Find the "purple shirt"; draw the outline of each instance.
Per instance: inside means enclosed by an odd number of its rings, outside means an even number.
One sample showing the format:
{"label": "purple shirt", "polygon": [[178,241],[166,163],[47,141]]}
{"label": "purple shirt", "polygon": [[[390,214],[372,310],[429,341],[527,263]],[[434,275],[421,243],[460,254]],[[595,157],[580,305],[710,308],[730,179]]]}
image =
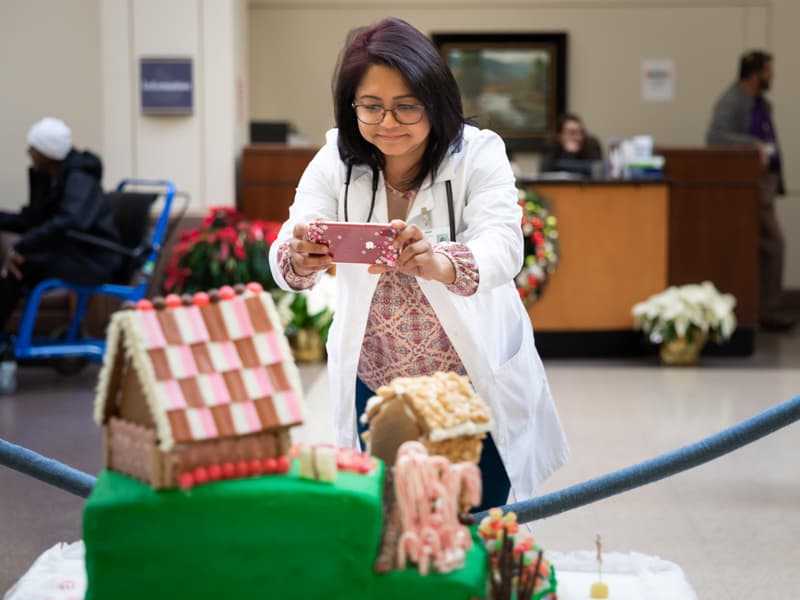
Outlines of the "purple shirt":
{"label": "purple shirt", "polygon": [[779,171],[780,159],[777,148],[777,140],[771,118],[770,112],[763,97],[759,95],[755,97],[750,117],[750,124],[748,133],[759,139],[765,144],[769,144],[774,150],[770,157],[769,167],[771,171]]}

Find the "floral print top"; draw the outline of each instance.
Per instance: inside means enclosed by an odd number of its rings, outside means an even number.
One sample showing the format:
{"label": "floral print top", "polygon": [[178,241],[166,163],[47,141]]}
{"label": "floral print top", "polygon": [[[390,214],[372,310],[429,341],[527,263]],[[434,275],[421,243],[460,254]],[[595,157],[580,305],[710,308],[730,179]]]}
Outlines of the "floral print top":
{"label": "floral print top", "polygon": [[[396,271],[389,271],[381,275],[372,298],[357,371],[359,377],[369,389],[374,390],[397,377],[429,375],[437,371],[453,371],[464,375],[465,370],[453,346],[414,276],[405,275]],[[472,295],[477,291],[479,280],[478,268],[471,250],[464,244],[456,242],[441,242],[433,245],[433,251],[447,256],[456,268],[455,282],[446,286],[450,292],[464,296]],[[286,242],[278,249],[279,269],[289,285],[297,290],[310,288],[316,279],[316,275],[300,276],[293,271]],[[397,192],[387,186],[387,192]]]}

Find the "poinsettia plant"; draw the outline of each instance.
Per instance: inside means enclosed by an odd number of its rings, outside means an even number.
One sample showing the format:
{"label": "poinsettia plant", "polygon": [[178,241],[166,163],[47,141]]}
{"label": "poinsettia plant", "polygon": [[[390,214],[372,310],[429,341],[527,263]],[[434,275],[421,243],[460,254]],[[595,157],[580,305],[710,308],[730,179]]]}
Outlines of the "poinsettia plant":
{"label": "poinsettia plant", "polygon": [[658,344],[685,336],[690,342],[697,335],[708,336],[717,342],[728,341],[735,330],[737,322],[734,311],[736,300],[732,294],[720,293],[710,280],[703,283],[673,286],[634,305],[632,309],[636,328],[642,330],[652,342]]}
{"label": "poinsettia plant", "polygon": [[298,330],[310,328],[317,330],[323,342],[327,340],[328,332],[331,325],[335,310],[336,288],[335,277],[327,272],[323,273],[312,289],[295,292],[278,292],[277,309],[286,332],[290,336]]}
{"label": "poinsettia plant", "polygon": [[201,227],[183,232],[174,246],[165,274],[164,293],[192,293],[239,283],[258,282],[267,290],[274,289],[276,285],[270,271],[268,259],[269,246],[276,238],[282,223],[277,222],[247,219],[232,207],[221,206],[210,208]]}

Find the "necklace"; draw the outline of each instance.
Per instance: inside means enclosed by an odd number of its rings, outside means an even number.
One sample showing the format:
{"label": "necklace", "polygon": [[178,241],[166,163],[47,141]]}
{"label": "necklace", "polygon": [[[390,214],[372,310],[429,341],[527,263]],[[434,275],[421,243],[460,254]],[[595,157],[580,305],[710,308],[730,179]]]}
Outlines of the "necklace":
{"label": "necklace", "polygon": [[405,200],[409,200],[413,198],[417,193],[418,189],[417,187],[411,188],[405,191],[401,191],[392,185],[387,181],[385,182],[386,187],[389,192],[399,196]]}

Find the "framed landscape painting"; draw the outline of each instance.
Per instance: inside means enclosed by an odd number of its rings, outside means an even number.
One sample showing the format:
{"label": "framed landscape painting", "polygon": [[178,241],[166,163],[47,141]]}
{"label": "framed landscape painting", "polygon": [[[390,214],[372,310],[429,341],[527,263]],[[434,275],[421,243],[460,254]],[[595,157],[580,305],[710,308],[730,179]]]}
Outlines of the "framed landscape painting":
{"label": "framed landscape painting", "polygon": [[558,116],[565,111],[567,103],[567,34],[560,32],[548,33],[434,33],[431,37],[449,66],[459,86],[466,115],[475,119],[480,127],[492,129],[503,137],[510,152],[540,151],[554,133]]}

